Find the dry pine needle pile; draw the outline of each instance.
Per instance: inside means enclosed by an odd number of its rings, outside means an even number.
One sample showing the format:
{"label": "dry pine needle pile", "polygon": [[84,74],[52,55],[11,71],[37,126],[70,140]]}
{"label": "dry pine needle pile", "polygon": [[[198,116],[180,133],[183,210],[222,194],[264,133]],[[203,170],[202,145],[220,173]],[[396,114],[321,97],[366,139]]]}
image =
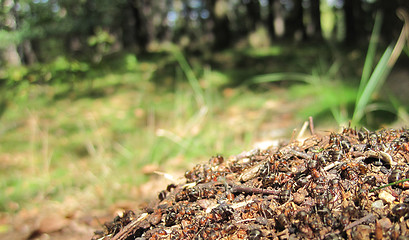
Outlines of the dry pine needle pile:
{"label": "dry pine needle pile", "polygon": [[105,224],[103,230],[96,232],[93,239],[112,239],[116,240],[135,239],[326,239],[409,239],[409,148],[409,131],[405,129],[390,129],[372,132],[347,128],[341,132],[322,135],[315,134],[303,141],[294,141],[284,145],[261,151],[255,150],[226,158],[219,156],[212,157],[206,164],[198,165],[185,174],[185,183],[177,185],[171,184],[163,191],[159,193],[157,203],[138,214],[129,211]]}

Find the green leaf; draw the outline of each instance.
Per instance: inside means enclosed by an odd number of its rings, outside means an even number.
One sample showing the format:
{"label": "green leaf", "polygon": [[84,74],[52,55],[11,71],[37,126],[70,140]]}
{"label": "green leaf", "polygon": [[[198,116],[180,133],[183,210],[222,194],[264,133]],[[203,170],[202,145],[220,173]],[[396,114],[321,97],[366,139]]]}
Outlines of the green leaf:
{"label": "green leaf", "polygon": [[389,73],[391,69],[391,66],[388,66],[388,62],[391,56],[393,48],[391,45],[385,51],[367,83],[363,89],[362,94],[358,95],[354,112],[352,119],[352,124],[355,125],[363,118],[365,111],[366,107],[370,101],[373,94],[377,88],[377,87],[381,86]]}
{"label": "green leaf", "polygon": [[383,15],[381,11],[378,11],[376,15],[375,20],[373,31],[370,40],[367,54],[365,60],[362,74],[358,93],[358,98],[360,97],[370,77],[370,75],[372,71],[373,63],[375,59],[376,49],[377,45],[378,45],[382,23]]}
{"label": "green leaf", "polygon": [[259,75],[250,79],[249,84],[255,84],[271,82],[286,81],[298,81],[308,83],[312,83],[313,81],[314,76],[310,75],[311,74],[295,73],[272,73],[270,74]]}

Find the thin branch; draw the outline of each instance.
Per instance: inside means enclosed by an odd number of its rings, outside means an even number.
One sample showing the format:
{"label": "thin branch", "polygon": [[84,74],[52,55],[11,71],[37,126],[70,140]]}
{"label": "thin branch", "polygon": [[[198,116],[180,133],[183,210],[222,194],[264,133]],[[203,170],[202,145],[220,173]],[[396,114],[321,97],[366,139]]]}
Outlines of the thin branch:
{"label": "thin branch", "polygon": [[376,216],[375,215],[371,213],[367,215],[347,225],[344,229],[344,231],[345,231],[361,224],[362,223],[363,223],[371,219]]}

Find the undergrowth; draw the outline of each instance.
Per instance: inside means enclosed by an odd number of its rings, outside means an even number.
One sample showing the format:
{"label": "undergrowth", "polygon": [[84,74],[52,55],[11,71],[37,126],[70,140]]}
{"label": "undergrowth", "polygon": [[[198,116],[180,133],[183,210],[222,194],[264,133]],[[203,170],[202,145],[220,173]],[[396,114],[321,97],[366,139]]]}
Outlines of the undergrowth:
{"label": "undergrowth", "polygon": [[[143,56],[123,54],[108,56],[97,65],[88,64],[60,57],[48,65],[40,65],[29,68],[1,70],[2,92],[0,102],[0,183],[3,193],[0,197],[0,212],[13,212],[51,202],[62,202],[69,198],[74,198],[86,205],[94,207],[105,207],[119,200],[139,199],[138,186],[155,175],[153,170],[170,173],[188,168],[216,154],[231,155],[247,150],[254,141],[267,138],[278,137],[289,138],[294,127],[308,116],[328,118],[328,110],[340,122],[349,117],[359,93],[357,85],[350,85],[351,74],[344,69],[346,59],[340,59],[328,65],[328,54],[315,55],[316,46],[305,46],[294,54],[292,46],[274,47],[269,51],[227,51],[214,56],[211,61],[187,56],[175,48],[162,49]],[[244,84],[253,75],[259,75],[253,82],[269,82],[265,85],[249,86]],[[280,80],[297,80],[307,84],[270,84]],[[292,72],[260,75],[282,69]],[[278,134],[276,129],[288,129]],[[399,106],[399,101],[394,101],[395,106]],[[144,169],[151,164],[151,170]],[[308,74],[297,73],[303,70]],[[309,105],[303,103],[314,102]]]}
{"label": "undergrowth", "polygon": [[[371,121],[373,113],[379,111],[388,112],[395,115],[394,119],[407,120],[407,109],[391,94],[388,99],[377,99],[376,95],[380,95],[382,88],[387,77],[403,50],[409,46],[409,17],[405,11],[401,10],[397,13],[404,23],[399,39],[395,42],[386,47],[382,55],[375,65],[375,61],[378,59],[377,52],[377,48],[379,44],[380,33],[382,22],[382,13],[378,12],[376,16],[373,31],[364,63],[360,81],[355,81],[342,77],[341,68],[349,64],[346,60],[339,57],[334,59],[332,64],[328,64],[322,57],[309,73],[285,72],[278,72],[259,75],[252,78],[248,83],[252,84],[269,83],[283,81],[292,81],[305,83],[302,85],[296,85],[292,89],[296,92],[296,96],[310,97],[314,100],[310,102],[310,106],[306,106],[305,115],[310,114],[316,118],[329,111],[339,125],[350,125],[355,127],[368,126],[366,127],[377,128],[380,121]],[[340,53],[336,54],[337,49],[332,49],[334,56],[342,56]]]}
{"label": "undergrowth", "polygon": [[237,154],[247,148],[254,140],[257,131],[266,118],[265,99],[271,98],[268,91],[256,93],[242,88],[220,87],[229,80],[228,76],[209,67],[196,69],[179,51],[157,53],[162,57],[150,56],[138,58],[131,54],[114,56],[96,67],[92,67],[82,76],[78,76],[76,82],[60,80],[50,83],[22,81],[10,86],[8,96],[3,96],[6,107],[0,120],[0,187],[4,190],[0,198],[0,211],[13,212],[55,201],[63,202],[70,197],[94,207],[105,207],[118,200],[139,199],[137,187],[149,179],[153,172],[142,172],[145,165],[153,165],[154,170],[171,173],[185,169],[218,153],[225,155]]}

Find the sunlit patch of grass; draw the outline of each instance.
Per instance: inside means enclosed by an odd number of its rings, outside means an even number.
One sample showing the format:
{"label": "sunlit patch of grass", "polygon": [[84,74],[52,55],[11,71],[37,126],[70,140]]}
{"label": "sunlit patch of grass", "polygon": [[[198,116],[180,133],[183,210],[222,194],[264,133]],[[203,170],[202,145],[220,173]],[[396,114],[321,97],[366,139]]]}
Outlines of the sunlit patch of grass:
{"label": "sunlit patch of grass", "polygon": [[321,118],[325,118],[329,115],[332,115],[338,123],[344,123],[347,121],[355,100],[357,90],[353,86],[349,86],[338,82],[334,82],[329,84],[328,83],[319,86],[313,85],[304,85],[298,84],[291,87],[289,92],[291,97],[296,101],[301,102],[302,107],[298,113],[299,117],[305,119],[309,116],[314,116],[316,120],[321,120]]}
{"label": "sunlit patch of grass", "polygon": [[[107,63],[108,70],[91,69],[87,77],[93,80],[86,79],[75,84],[74,89],[64,84],[46,85],[29,85],[14,90],[16,99],[13,98],[1,119],[1,126],[5,129],[0,136],[0,156],[9,156],[8,164],[0,167],[0,186],[5,190],[0,199],[0,211],[15,211],[52,201],[62,202],[69,197],[86,198],[91,207],[106,206],[119,199],[124,200],[137,197],[129,192],[135,192],[135,187],[149,179],[148,175],[142,173],[142,167],[148,164],[157,164],[160,171],[172,171],[209,159],[211,155],[222,154],[226,156],[239,153],[248,148],[261,124],[267,121],[272,121],[264,107],[266,99],[279,99],[268,91],[253,93],[245,88],[223,89],[224,85],[231,81],[229,74],[207,68],[192,67],[183,54],[176,57],[170,53],[155,63],[150,59],[142,60],[130,55],[124,56],[125,60],[112,60],[111,64]],[[168,65],[175,66],[184,65],[184,70],[178,69],[169,76]],[[159,84],[165,78],[170,78],[172,84],[163,86]],[[175,159],[181,159],[177,164],[170,162]],[[165,73],[161,72],[161,66],[166,68]],[[125,66],[115,71],[111,68]]]}
{"label": "sunlit patch of grass", "polygon": [[264,57],[279,56],[283,53],[283,49],[282,46],[275,45],[277,46],[273,46],[266,48],[250,48],[245,51],[246,54],[251,57]]}

